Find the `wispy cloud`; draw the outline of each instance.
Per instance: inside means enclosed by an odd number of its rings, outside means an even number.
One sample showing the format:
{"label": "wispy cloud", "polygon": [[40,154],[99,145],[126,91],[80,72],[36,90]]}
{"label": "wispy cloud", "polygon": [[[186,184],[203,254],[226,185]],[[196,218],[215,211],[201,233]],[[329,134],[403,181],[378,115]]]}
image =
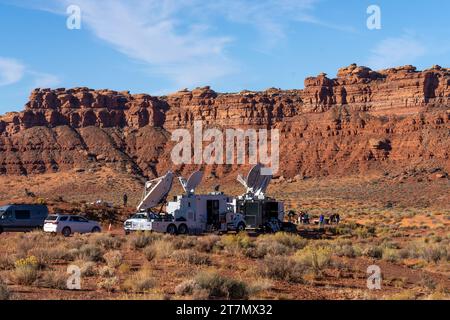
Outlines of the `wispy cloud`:
{"label": "wispy cloud", "polygon": [[399,37],[386,38],[376,45],[374,49],[372,49],[371,54],[368,60],[368,65],[374,69],[383,69],[400,65],[412,64],[419,58],[427,54],[427,47],[419,40],[412,35],[406,34]]}
{"label": "wispy cloud", "polygon": [[11,58],[0,57],[0,87],[11,85],[18,83],[22,81],[28,82],[31,81],[33,89],[37,87],[43,88],[54,87],[60,83],[60,80],[58,76],[52,74],[35,71],[29,68],[19,60]]}
{"label": "wispy cloud", "polygon": [[27,72],[30,73],[33,77],[33,88],[51,88],[59,85],[61,82],[60,78],[58,76],[51,74],[33,71],[32,71]]}
{"label": "wispy cloud", "polygon": [[[258,49],[264,48],[269,50],[280,41],[284,39],[292,23],[307,23],[347,31],[347,27],[336,26],[322,21],[315,16],[313,11],[320,0],[262,0],[258,1],[238,0],[218,0],[214,1],[194,0],[117,0],[113,1],[95,0],[55,0],[47,1],[37,0],[32,3],[27,2],[21,4],[65,15],[67,6],[75,4],[81,7],[83,28],[89,30],[98,38],[110,44],[114,49],[143,64],[143,68],[155,75],[163,76],[177,86],[186,87],[208,83],[239,71],[239,60],[229,54],[228,49],[243,35],[232,31],[235,24],[247,24],[261,35],[255,41],[254,46]],[[224,23],[230,27],[223,30]]]}
{"label": "wispy cloud", "polygon": [[19,82],[23,78],[26,68],[22,63],[15,59],[10,58],[0,57],[0,86],[5,86],[13,84]]}

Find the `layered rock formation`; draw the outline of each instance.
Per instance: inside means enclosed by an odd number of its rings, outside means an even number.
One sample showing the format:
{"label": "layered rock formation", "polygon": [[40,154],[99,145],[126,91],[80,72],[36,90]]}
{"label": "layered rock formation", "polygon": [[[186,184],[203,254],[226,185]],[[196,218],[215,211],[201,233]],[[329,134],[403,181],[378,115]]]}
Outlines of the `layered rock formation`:
{"label": "layered rock formation", "polygon": [[[66,89],[35,89],[23,112],[6,114],[0,117],[0,174],[25,174],[74,169],[92,169],[104,165],[112,166],[120,170],[151,176],[157,175],[168,169],[191,170],[191,166],[174,166],[169,155],[174,144],[171,140],[171,131],[180,128],[191,128],[195,120],[202,120],[204,127],[231,128],[275,128],[280,130],[280,174],[286,177],[358,174],[370,171],[379,173],[415,167],[440,167],[450,171],[450,69],[437,66],[422,72],[411,66],[375,71],[365,67],[353,65],[338,70],[337,78],[331,79],[324,74],[305,79],[305,89],[284,91],[272,88],[262,92],[245,91],[231,94],[216,93],[208,87],[180,91],[165,97],[155,97],[143,94],[133,95],[128,92],[82,88]],[[240,169],[237,165],[224,166],[207,166],[206,170],[217,176],[222,176]]]}

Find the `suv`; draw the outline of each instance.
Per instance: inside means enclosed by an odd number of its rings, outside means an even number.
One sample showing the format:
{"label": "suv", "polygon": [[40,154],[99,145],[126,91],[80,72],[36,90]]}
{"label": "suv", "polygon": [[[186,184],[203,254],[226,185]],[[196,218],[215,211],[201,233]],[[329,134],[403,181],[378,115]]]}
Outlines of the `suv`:
{"label": "suv", "polygon": [[47,217],[44,224],[44,231],[51,233],[61,233],[63,236],[68,237],[74,233],[92,233],[101,232],[101,228],[98,222],[91,221],[81,216],[75,215],[67,215],[55,214]]}
{"label": "suv", "polygon": [[45,220],[48,215],[48,208],[44,205],[8,205],[6,206],[0,207],[0,233],[8,231],[30,231],[38,228],[42,228]]}

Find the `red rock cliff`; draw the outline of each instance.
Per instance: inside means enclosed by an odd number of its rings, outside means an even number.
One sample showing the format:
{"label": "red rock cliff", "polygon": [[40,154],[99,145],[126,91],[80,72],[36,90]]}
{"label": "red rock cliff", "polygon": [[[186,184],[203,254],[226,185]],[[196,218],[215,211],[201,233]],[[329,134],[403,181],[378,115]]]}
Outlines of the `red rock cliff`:
{"label": "red rock cliff", "polygon": [[[37,89],[33,91],[23,113],[11,113],[0,117],[0,174],[24,174],[80,168],[85,169],[106,165],[122,170],[153,176],[169,169],[189,170],[183,166],[175,169],[169,157],[173,144],[170,140],[170,131],[179,128],[190,128],[195,120],[203,120],[203,126],[225,128],[276,128],[280,130],[280,150],[281,174],[287,177],[339,174],[358,174],[370,171],[381,173],[408,168],[425,168],[440,167],[450,171],[450,69],[435,66],[429,70],[418,71],[412,66],[375,71],[365,67],[352,65],[338,71],[337,78],[331,79],[324,74],[305,79],[305,89],[284,91],[272,88],[262,92],[245,91],[231,94],[216,93],[208,87],[180,91],[165,97],[155,97],[143,94],[133,95],[128,92],[82,88],[66,89]],[[219,176],[235,171],[238,166],[208,166],[207,170]]]}

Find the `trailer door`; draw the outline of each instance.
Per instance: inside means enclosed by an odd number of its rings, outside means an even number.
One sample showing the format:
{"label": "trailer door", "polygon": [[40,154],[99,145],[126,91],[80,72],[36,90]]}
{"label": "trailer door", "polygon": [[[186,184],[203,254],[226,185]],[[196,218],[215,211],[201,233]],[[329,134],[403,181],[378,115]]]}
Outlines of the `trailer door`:
{"label": "trailer door", "polygon": [[219,204],[220,206],[219,200],[207,200],[206,204],[207,208],[207,225],[216,225],[220,224],[220,209]]}

